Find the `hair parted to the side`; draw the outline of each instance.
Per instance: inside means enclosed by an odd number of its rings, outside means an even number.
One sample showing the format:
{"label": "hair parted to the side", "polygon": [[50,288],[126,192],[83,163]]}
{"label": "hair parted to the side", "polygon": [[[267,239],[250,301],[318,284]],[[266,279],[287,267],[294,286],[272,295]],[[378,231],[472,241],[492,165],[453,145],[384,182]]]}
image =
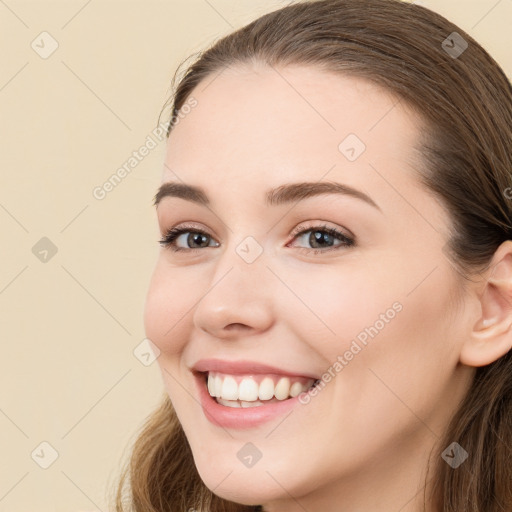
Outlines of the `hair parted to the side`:
{"label": "hair parted to the side", "polygon": [[[447,209],[453,228],[446,252],[463,276],[486,269],[498,245],[512,237],[512,203],[504,192],[512,186],[512,86],[499,65],[471,36],[441,16],[421,6],[394,0],[314,0],[295,3],[265,15],[220,40],[200,55],[181,78],[171,99],[171,116],[176,116],[196,86],[229,66],[258,62],[271,66],[302,65],[367,79],[382,86],[414,110],[424,122],[421,144],[422,167],[418,176]],[[512,512],[512,355],[510,351],[494,363],[477,369],[474,381],[438,445],[428,477],[432,479],[432,493],[423,500],[440,512]],[[198,512],[249,511],[259,509],[228,502],[214,495],[200,480],[189,445],[168,396],[164,394],[162,405],[150,417],[134,445],[130,462],[125,468],[117,488],[116,512],[181,512],[193,509]],[[441,450],[457,441],[469,454],[460,471],[454,471],[440,457]],[[455,31],[468,42],[468,47],[457,59],[448,54],[441,43]],[[125,484],[129,484],[128,495],[123,499]],[[174,86],[181,66],[172,81]]]}

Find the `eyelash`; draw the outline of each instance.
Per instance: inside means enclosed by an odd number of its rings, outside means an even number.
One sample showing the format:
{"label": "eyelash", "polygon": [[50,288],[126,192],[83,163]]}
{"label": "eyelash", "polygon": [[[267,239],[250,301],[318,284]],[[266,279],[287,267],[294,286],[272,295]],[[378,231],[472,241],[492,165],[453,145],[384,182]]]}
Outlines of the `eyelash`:
{"label": "eyelash", "polygon": [[[324,225],[319,226],[313,226],[303,230],[301,225],[290,234],[294,236],[294,240],[301,235],[313,231],[324,232],[338,239],[343,242],[336,246],[325,249],[316,249],[300,248],[302,252],[308,254],[313,253],[315,254],[324,253],[345,247],[351,247],[355,245],[355,241],[340,231],[334,228]],[[157,241],[165,248],[168,248],[175,252],[183,251],[186,252],[203,250],[199,248],[184,248],[176,247],[175,241],[181,234],[190,232],[204,235],[210,237],[208,233],[193,226],[185,226],[169,229],[161,240]]]}

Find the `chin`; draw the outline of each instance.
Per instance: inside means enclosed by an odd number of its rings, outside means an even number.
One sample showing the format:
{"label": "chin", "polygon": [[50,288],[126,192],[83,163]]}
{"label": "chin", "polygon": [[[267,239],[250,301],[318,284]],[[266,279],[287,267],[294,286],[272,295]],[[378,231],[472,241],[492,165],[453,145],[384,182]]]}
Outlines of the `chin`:
{"label": "chin", "polygon": [[[221,498],[233,502],[245,505],[259,505],[273,501],[289,498],[291,493],[294,496],[306,494],[311,491],[307,483],[301,481],[294,468],[277,468],[278,464],[274,464],[272,460],[265,465],[260,461],[254,468],[237,467],[240,463],[237,459],[233,462],[225,460],[220,463],[214,459],[210,458],[196,464],[201,479],[208,489]],[[290,475],[294,475],[296,480],[290,481]],[[315,482],[311,479],[309,484],[314,486]]]}

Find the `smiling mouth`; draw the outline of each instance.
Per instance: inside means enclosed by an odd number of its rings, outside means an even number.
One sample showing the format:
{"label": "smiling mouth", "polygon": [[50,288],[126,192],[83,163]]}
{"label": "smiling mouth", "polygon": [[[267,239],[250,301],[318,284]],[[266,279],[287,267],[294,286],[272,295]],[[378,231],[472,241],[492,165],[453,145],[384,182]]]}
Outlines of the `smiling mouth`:
{"label": "smiling mouth", "polygon": [[257,407],[287,400],[308,391],[317,385],[321,380],[304,377],[291,377],[274,374],[257,374],[247,375],[229,374],[214,371],[210,372],[202,372],[205,384],[209,394],[218,404],[233,408],[246,408]]}

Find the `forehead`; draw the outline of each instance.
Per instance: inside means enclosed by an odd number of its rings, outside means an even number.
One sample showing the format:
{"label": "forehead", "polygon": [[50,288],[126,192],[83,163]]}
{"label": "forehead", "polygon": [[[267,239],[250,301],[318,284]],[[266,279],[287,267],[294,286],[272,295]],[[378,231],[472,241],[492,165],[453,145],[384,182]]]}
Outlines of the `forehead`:
{"label": "forehead", "polygon": [[354,185],[361,184],[371,188],[371,182],[382,186],[382,180],[376,177],[380,169],[388,177],[403,181],[404,168],[411,168],[419,159],[414,147],[418,143],[420,120],[397,98],[374,83],[355,77],[330,73],[310,67],[273,68],[261,65],[247,65],[227,69],[206,78],[190,93],[197,103],[174,127],[168,140],[163,182],[178,177],[188,182],[212,187],[239,183],[255,189],[261,185],[265,189],[290,181],[330,179]]}

